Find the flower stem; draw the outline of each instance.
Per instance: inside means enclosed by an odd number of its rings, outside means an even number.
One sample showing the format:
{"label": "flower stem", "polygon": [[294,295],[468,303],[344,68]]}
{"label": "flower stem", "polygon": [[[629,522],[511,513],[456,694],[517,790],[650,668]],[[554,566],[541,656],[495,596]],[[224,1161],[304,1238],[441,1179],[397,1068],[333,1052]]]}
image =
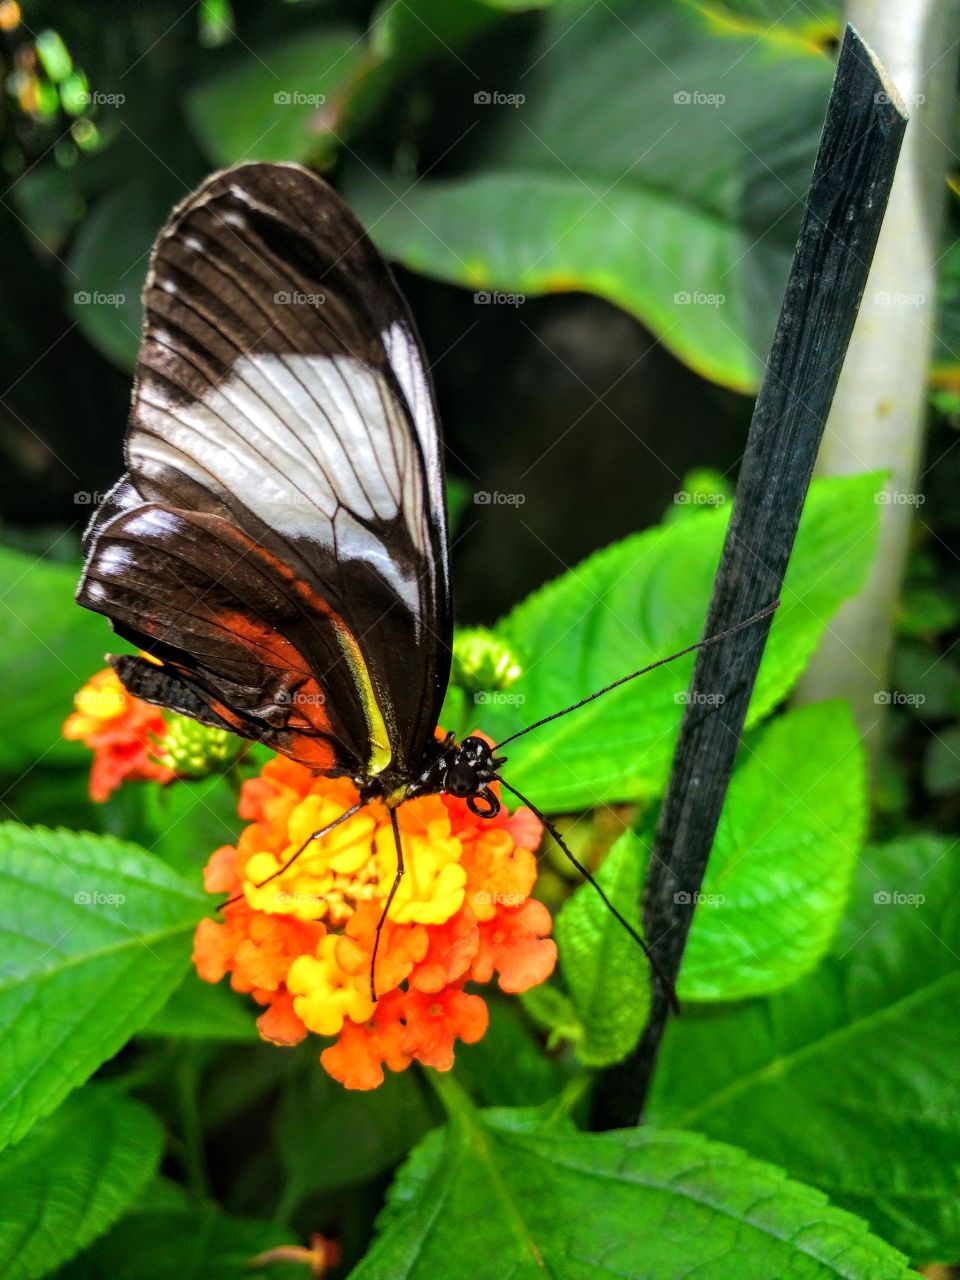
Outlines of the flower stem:
{"label": "flower stem", "polygon": [[199,1071],[196,1063],[186,1056],[182,1056],[176,1066],[174,1076],[176,1093],[179,1105],[183,1147],[183,1156],[189,1189],[198,1200],[205,1201],[210,1197],[209,1179],[203,1141],[203,1131],[197,1096],[199,1081]]}
{"label": "flower stem", "polygon": [[[960,14],[959,0],[847,0],[846,13],[885,64],[912,114],[864,298],[816,464],[820,475],[847,474],[882,468],[890,473],[879,509],[879,551],[864,589],[835,616],[804,674],[796,698],[806,704],[844,696],[849,702],[873,761],[881,745],[886,708],[876,697],[887,687],[895,618],[911,531],[916,528],[923,476],[919,476],[925,423],[928,367],[933,343],[938,264],[943,253],[942,228],[947,192],[944,176],[950,161],[949,139],[955,104],[956,59],[947,55]],[[937,460],[929,460],[925,476]]]}

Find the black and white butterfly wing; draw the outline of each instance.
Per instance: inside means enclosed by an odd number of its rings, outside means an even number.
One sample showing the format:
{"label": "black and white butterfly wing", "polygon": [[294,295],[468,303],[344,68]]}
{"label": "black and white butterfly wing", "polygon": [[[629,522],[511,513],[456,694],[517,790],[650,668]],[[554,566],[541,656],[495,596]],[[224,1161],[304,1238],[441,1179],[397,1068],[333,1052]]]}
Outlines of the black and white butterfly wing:
{"label": "black and white butterfly wing", "polygon": [[118,671],[131,692],[254,738],[320,769],[403,778],[418,768],[434,731],[449,672],[451,614],[441,442],[429,378],[409,314],[384,263],[343,201],[321,178],[296,165],[246,164],[213,176],[175,211],[155,245],[145,292],[145,322],[126,446],[127,473],[95,515],[85,538],[86,563],[77,598],[161,662],[119,658]]}

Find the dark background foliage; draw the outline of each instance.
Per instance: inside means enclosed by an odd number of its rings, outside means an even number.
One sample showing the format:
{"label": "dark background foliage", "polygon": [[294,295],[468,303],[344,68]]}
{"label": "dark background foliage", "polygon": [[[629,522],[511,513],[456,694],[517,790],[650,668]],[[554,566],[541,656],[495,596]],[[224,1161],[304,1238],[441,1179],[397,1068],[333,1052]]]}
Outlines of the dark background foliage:
{"label": "dark background foliage", "polygon": [[[455,552],[458,612],[463,622],[491,621],[526,592],[605,543],[658,519],[686,471],[697,465],[734,469],[749,421],[750,401],[694,376],[637,321],[594,299],[577,294],[531,299],[522,306],[479,310],[470,294],[400,269],[399,280],[412,305],[432,365],[449,449],[449,470],[473,490],[523,491],[524,509],[495,508],[482,523],[466,517]],[[117,472],[129,394],[128,374],[86,340],[70,304],[77,250],[109,242],[115,291],[128,296],[123,318],[135,332],[144,252],[170,207],[207,174],[218,157],[204,155],[183,108],[186,93],[221,70],[256,57],[229,39],[222,48],[204,48],[198,37],[198,8],[186,15],[178,5],[92,6],[37,5],[30,13],[31,28],[56,27],[92,85],[127,93],[119,124],[100,108],[104,147],[90,156],[75,148],[64,112],[31,122],[7,102],[8,191],[3,212],[3,346],[18,381],[4,397],[2,511],[10,525],[78,527],[86,513],[77,509],[73,494],[109,488]],[[363,128],[364,154],[392,168],[400,156],[415,155],[418,170],[441,177],[470,165],[469,153],[450,146],[482,116],[463,86],[468,73],[438,47],[430,80],[399,86]],[[254,51],[318,26],[316,6],[241,4],[235,7],[236,36]],[[483,81],[507,82],[503,53],[518,60],[535,15],[520,14],[471,47],[469,59]],[[370,17],[370,5],[322,5],[322,21],[362,23]],[[117,326],[126,353],[135,348],[134,336]],[[119,187],[125,192],[121,209],[109,210]],[[27,36],[20,30],[7,39],[14,46]]]}

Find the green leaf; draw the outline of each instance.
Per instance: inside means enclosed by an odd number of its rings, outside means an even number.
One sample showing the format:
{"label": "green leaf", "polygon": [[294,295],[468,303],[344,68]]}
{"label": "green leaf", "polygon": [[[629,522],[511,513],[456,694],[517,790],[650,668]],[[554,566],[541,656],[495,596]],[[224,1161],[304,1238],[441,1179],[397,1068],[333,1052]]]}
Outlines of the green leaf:
{"label": "green leaf", "polygon": [[35,41],[36,51],[44,70],[50,79],[58,83],[66,79],[73,69],[72,59],[61,37],[56,31],[48,29],[38,34]]}
{"label": "green leaf", "polygon": [[116,839],[0,823],[0,934],[3,940],[4,967],[0,983],[0,1025],[5,1051],[0,1061],[0,1146],[18,1139],[150,1020],[180,982],[189,962],[191,933],[209,903],[144,850]]}
{"label": "green leaf", "polygon": [[810,1280],[833,1277],[906,1280],[905,1262],[854,1218],[830,1206],[820,1192],[787,1180],[779,1170],[755,1161],[733,1147],[711,1143],[694,1134],[641,1129],[587,1135],[566,1130],[532,1132],[527,1113],[502,1111],[480,1115],[459,1104],[451,1125],[427,1139],[397,1176],[372,1249],[351,1275],[351,1280],[422,1280],[461,1275],[480,1280],[553,1276],[590,1280],[620,1276],[676,1280],[694,1275],[727,1279],[734,1275],[755,1280]]}
{"label": "green leaf", "polygon": [[909,713],[926,722],[950,718],[960,714],[960,671],[948,658],[932,647],[904,640],[897,647],[893,661],[892,688],[876,696],[888,696],[891,704],[905,708]]}
{"label": "green leaf", "polygon": [[92,801],[89,792],[91,759],[90,752],[84,748],[85,760],[82,756],[77,767],[65,768],[47,768],[46,763],[32,770],[27,764],[21,774],[12,781],[4,781],[3,810],[5,816],[29,825],[37,823],[88,830],[99,830],[103,825],[104,807]]}
{"label": "green leaf", "polygon": [[250,1114],[272,1112],[277,1096],[302,1069],[303,1055],[309,1058],[314,1069],[318,1070],[316,1047],[307,1043],[296,1050],[282,1051],[258,1038],[257,1044],[223,1046],[219,1060],[224,1069],[211,1070],[204,1079],[199,1105],[205,1129],[209,1132],[220,1130],[226,1131],[248,1123]]}
{"label": "green leaf", "polygon": [[[744,392],[756,389],[792,256],[803,195],[809,180],[831,78],[830,61],[795,42],[782,43],[749,33],[718,39],[704,14],[669,0],[616,0],[602,4],[560,0],[547,10],[518,80],[491,84],[470,82],[479,99],[469,145],[473,166],[453,177],[434,175],[400,185],[359,162],[345,168],[345,190],[385,253],[417,271],[476,289],[529,294],[574,290],[594,292],[635,314],[668,348],[702,374]],[[518,103],[493,98],[493,94],[520,95]]]}
{"label": "green leaf", "polygon": [[471,499],[471,490],[466,480],[461,477],[448,474],[446,478],[446,496],[448,523],[451,531],[455,531],[464,514]]}
{"label": "green leaf", "polygon": [[697,517],[712,507],[721,506],[732,500],[734,495],[734,486],[730,478],[713,468],[699,468],[688,472],[683,476],[671,504],[663,515],[663,524]]}
{"label": "green leaf", "polygon": [[554,1043],[564,1040],[577,1041],[583,1038],[584,1031],[572,999],[555,984],[547,982],[520,994],[520,1000],[525,1012],[537,1027],[549,1033],[548,1044],[552,1047]]}
{"label": "green leaf", "polygon": [[201,780],[181,783],[167,787],[144,788],[144,842],[153,852],[186,878],[198,883],[201,870],[215,851],[226,844],[234,844],[245,824],[238,816],[238,792],[226,775],[218,774]]}
{"label": "green leaf", "polygon": [[919,1262],[960,1256],[960,1115],[955,1102],[960,1091],[960,1024],[956,1016],[960,992],[960,872],[951,841],[918,837],[863,851],[851,900],[851,909],[829,959],[815,973],[769,1000],[703,1014],[689,1013],[668,1028],[649,1115],[660,1123],[694,1128],[720,1140],[735,1140],[753,1154],[784,1167],[791,1176],[814,1183]]}
{"label": "green leaf", "polygon": [[24,173],[21,181],[11,194],[17,213],[31,233],[50,252],[59,254],[68,238],[84,215],[85,205],[76,165],[68,168],[52,165],[36,168]]}
{"label": "green leaf", "polygon": [[200,0],[199,23],[200,42],[207,47],[216,47],[229,41],[234,34],[234,17],[230,0]]}
{"label": "green leaf", "polygon": [[205,983],[191,970],[163,1007],[142,1030],[142,1035],[180,1039],[233,1042],[259,1042],[254,1013],[247,1001],[239,996],[226,985]]}
{"label": "green leaf", "polygon": [[153,1212],[180,1211],[189,1210],[192,1203],[190,1195],[184,1186],[159,1173],[145,1187],[133,1206],[132,1211],[148,1210]]}
{"label": "green leaf", "polygon": [[473,41],[509,15],[546,7],[553,0],[457,0],[456,5],[444,0],[405,0],[401,5],[394,0],[381,0],[371,17],[368,35],[370,58],[362,76],[356,77],[349,99],[349,119],[369,119],[391,91],[405,92],[409,101],[421,87],[426,65],[441,61],[467,69],[475,76],[467,50]]}
{"label": "green leaf", "polygon": [[900,635],[911,637],[934,637],[955,628],[960,620],[960,602],[948,588],[927,584],[906,586],[900,604],[900,612],[897,622],[897,630]]}
{"label": "green leaf", "polygon": [[677,985],[683,1000],[732,1000],[776,991],[809,972],[826,953],[845,907],[851,879],[863,839],[866,817],[865,763],[859,736],[846,703],[832,702],[794,709],[772,722],[757,740],[746,741],[725,801]]}
{"label": "green leaf", "polygon": [[148,1109],[110,1089],[92,1086],[70,1097],[55,1113],[36,1125],[27,1137],[6,1154],[0,1174],[0,1271],[6,1280],[28,1280],[45,1275],[107,1230],[148,1183],[160,1159],[163,1141],[162,1127]]}
{"label": "green leaf", "polygon": [[751,33],[768,43],[784,41],[799,42],[810,50],[821,52],[842,34],[838,0],[806,0],[799,6],[791,0],[689,0],[711,21],[712,29],[718,37]]}
{"label": "green leaf", "polygon": [[[585,1034],[575,1045],[578,1057],[588,1066],[605,1066],[621,1060],[632,1049],[643,1030],[650,1004],[650,973],[646,956],[606,906],[593,886],[585,882],[571,895],[557,916],[555,930],[562,971]],[[613,904],[640,933],[639,908],[643,849],[637,837],[626,831],[613,845],[595,877]]]}
{"label": "green leaf", "polygon": [[370,1094],[347,1091],[318,1067],[315,1055],[311,1055],[304,1070],[293,1076],[286,1085],[277,1120],[277,1149],[288,1179],[279,1217],[287,1217],[307,1195],[326,1195],[337,1188],[361,1184],[393,1168],[437,1120],[415,1073],[387,1074],[383,1084]]}
{"label": "green leaf", "polygon": [[229,166],[245,160],[274,161],[302,160],[315,153],[330,155],[337,145],[342,128],[343,101],[368,56],[362,32],[353,27],[330,27],[297,36],[251,55],[249,50],[242,51],[235,64],[195,87],[185,97],[185,111],[193,129],[208,157],[218,165]]}
{"label": "green leaf", "polygon": [[960,375],[960,241],[951,238],[939,260],[939,273],[937,307],[937,332],[934,344],[934,369],[948,388],[956,394],[958,379]]}
{"label": "green leaf", "polygon": [[[560,1089],[560,1076],[556,1064],[546,1054],[514,999],[486,996],[491,1022],[487,1034],[474,1044],[458,1046],[456,1064],[457,1078],[467,1082],[472,1094],[486,1105],[505,1106],[524,1106],[540,1104],[554,1097]],[[542,985],[530,990],[539,993],[545,989]],[[555,988],[549,989],[560,996]]]}
{"label": "green leaf", "polygon": [[[0,722],[9,727],[0,737],[0,770],[20,770],[37,762],[50,765],[89,758],[89,753],[80,743],[68,742],[61,737],[61,725],[73,709],[73,697],[91,675],[104,666],[104,653],[110,642],[110,632],[105,620],[73,604],[80,569],[44,561],[12,550],[0,549],[0,651],[3,655],[4,676],[0,692]],[[83,494],[87,501],[76,508],[84,519],[89,512],[91,494]]]}
{"label": "green leaf", "polygon": [[[529,724],[579,700],[629,672],[679,650],[700,637],[729,515],[727,508],[633,535],[600,551],[523,601],[497,627],[498,634],[518,655],[524,674],[510,690],[512,701],[488,702],[478,726],[498,741]],[[661,792],[667,777],[693,663],[692,654],[644,676],[509,745],[506,778],[548,812],[573,811],[601,803],[646,799]],[[757,723],[790,692],[838,605],[861,587],[875,551],[878,507],[872,499],[879,482],[875,474],[819,480],[812,486],[785,581],[781,608],[775,616],[748,714],[748,727]]]}
{"label": "green leaf", "polygon": [[454,6],[442,0],[406,0],[403,4],[382,0],[371,19],[370,36],[372,51],[383,63],[388,79],[396,80],[418,69],[424,62],[437,57],[450,56],[502,16],[496,9],[513,8],[517,10],[540,7],[525,0],[513,4],[497,5],[486,0],[461,0]]}
{"label": "green leaf", "polygon": [[265,1251],[282,1245],[301,1244],[291,1232],[276,1224],[233,1217],[208,1207],[189,1210],[145,1211],[129,1214],[109,1233],[60,1273],[60,1280],[256,1280],[307,1280],[303,1263],[269,1264],[251,1268],[250,1260]]}

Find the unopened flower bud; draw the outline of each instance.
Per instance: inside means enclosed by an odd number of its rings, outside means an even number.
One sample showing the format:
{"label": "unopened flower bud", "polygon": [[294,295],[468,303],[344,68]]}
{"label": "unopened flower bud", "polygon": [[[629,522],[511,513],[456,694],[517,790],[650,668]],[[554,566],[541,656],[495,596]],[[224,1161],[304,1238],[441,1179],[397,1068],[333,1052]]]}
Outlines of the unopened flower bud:
{"label": "unopened flower bud", "polygon": [[159,743],[155,754],[159,763],[173,770],[181,777],[197,779],[213,773],[225,771],[236,758],[243,745],[242,739],[224,729],[214,728],[178,715],[169,715],[167,733]]}
{"label": "unopened flower bud", "polygon": [[453,644],[451,677],[454,684],[462,688],[469,694],[485,691],[499,691],[509,689],[522,675],[522,668],[512,650],[492,632],[484,628],[473,628],[458,632]]}

